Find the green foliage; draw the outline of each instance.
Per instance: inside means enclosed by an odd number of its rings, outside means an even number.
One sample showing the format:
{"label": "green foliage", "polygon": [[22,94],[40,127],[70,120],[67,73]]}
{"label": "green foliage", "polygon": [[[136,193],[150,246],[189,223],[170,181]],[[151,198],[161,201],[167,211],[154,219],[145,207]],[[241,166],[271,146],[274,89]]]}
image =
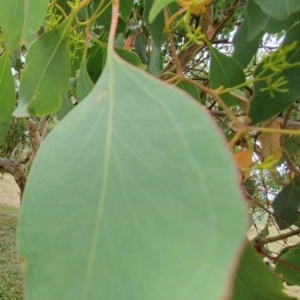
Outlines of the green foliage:
{"label": "green foliage", "polygon": [[[278,266],[272,271],[263,263],[261,256],[276,264],[283,258],[291,265],[299,266],[299,259],[285,235],[292,236],[299,232],[298,214],[299,200],[299,87],[300,49],[299,0],[268,0],[239,2],[233,1],[181,1],[184,11],[174,0],[132,1],[84,0],[28,1],[0,1],[1,50],[0,65],[0,143],[0,171],[4,169],[3,161],[14,153],[15,160],[31,172],[24,194],[19,229],[20,252],[26,261],[25,279],[26,300],[69,299],[184,299],[226,299],[234,285],[233,300],[256,299],[290,299],[282,293],[283,285],[276,276],[280,273],[290,283],[296,284],[288,270]],[[258,222],[253,218],[258,217],[266,223],[254,240],[257,256],[249,244],[239,258],[247,220],[239,190],[244,194],[254,227]],[[269,244],[284,240],[287,244],[286,253],[267,252]],[[279,235],[270,237],[269,227],[275,218]],[[205,12],[194,15],[196,5],[208,8]],[[236,165],[234,169],[228,149],[233,152]],[[44,135],[53,127],[53,131],[43,143]],[[293,232],[287,224],[296,227]],[[285,227],[289,233],[281,233]]]}

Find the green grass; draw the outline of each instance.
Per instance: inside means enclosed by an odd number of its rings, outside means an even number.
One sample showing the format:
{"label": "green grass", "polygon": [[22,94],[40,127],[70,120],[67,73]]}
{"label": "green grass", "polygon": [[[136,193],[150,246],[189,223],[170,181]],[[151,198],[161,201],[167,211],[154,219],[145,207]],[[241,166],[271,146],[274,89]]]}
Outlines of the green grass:
{"label": "green grass", "polygon": [[16,229],[18,217],[18,209],[16,208],[0,205],[0,300],[19,300],[23,299],[23,288],[21,271],[16,248]]}

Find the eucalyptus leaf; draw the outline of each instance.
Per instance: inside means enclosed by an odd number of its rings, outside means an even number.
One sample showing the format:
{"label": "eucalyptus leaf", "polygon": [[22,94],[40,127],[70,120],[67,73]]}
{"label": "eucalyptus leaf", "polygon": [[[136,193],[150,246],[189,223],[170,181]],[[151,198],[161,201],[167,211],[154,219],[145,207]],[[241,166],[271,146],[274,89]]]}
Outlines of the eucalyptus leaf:
{"label": "eucalyptus leaf", "polygon": [[269,0],[252,0],[257,3],[256,4],[260,6],[263,11],[268,15],[274,18],[279,20],[283,20],[287,18],[290,15],[296,12],[300,12],[300,1],[298,0],[283,0],[279,1]]}
{"label": "eucalyptus leaf", "polygon": [[283,291],[283,285],[278,277],[262,260],[252,247],[250,243],[248,243],[242,256],[239,268],[236,274],[235,283],[232,300],[252,300],[256,299],[273,300],[286,300],[297,299],[287,296]]}
{"label": "eucalyptus leaf", "polygon": [[278,20],[270,16],[263,11],[257,3],[253,1],[249,1],[247,5],[247,19],[249,24],[248,29],[247,40],[251,41],[262,33],[266,33],[265,32],[274,34],[290,27],[296,22],[300,19],[300,16],[298,12],[292,14],[287,16],[284,20]]}
{"label": "eucalyptus leaf", "polygon": [[144,65],[140,59],[140,57],[134,52],[128,51],[122,48],[115,48],[115,50],[120,57],[126,61],[137,67],[139,67],[142,69],[146,69],[146,65]]}
{"label": "eucalyptus leaf", "polygon": [[150,0],[154,3],[153,4],[150,11],[149,16],[149,21],[151,24],[154,20],[159,14],[162,10],[162,9],[168,5],[173,2],[176,2],[176,0]]}
{"label": "eucalyptus leaf", "polygon": [[89,74],[91,78],[94,83],[97,81],[101,74],[104,68],[106,60],[107,52],[107,51],[106,47],[100,44],[99,46],[97,43],[88,49],[88,56],[87,69]]}
{"label": "eucalyptus leaf", "polygon": [[43,22],[49,4],[49,0],[41,0],[37,1],[33,0],[22,1],[2,0],[0,3],[0,23],[6,43],[11,52],[18,49],[22,45],[20,44],[31,42],[36,36],[37,38],[37,33]]}
{"label": "eucalyptus leaf", "polygon": [[[289,106],[300,97],[300,92],[299,88],[300,80],[299,76],[300,68],[298,64],[300,59],[300,46],[299,42],[300,38],[300,24],[296,24],[291,30],[287,32],[286,36],[281,46],[286,46],[296,42],[295,49],[286,55],[286,62],[290,64],[296,63],[295,67],[290,67],[284,70],[274,73],[273,71],[269,70],[264,71],[263,77],[269,77],[272,82],[275,82],[281,78],[285,81],[284,85],[280,87],[283,91],[277,90],[271,92],[269,89],[269,84],[268,80],[263,80],[259,81],[254,84],[254,95],[250,103],[249,116],[253,124],[255,124],[265,120],[281,112]],[[255,72],[255,77],[259,77],[263,69],[263,61],[257,68]]]}
{"label": "eucalyptus leaf", "polygon": [[275,269],[277,273],[281,275],[288,284],[295,285],[300,285],[300,271],[299,273],[300,267],[300,245],[295,245],[297,246],[292,247],[282,255],[281,254],[280,259],[277,263]]}
{"label": "eucalyptus leaf", "polygon": [[1,30],[3,35],[4,41],[8,48],[12,52],[20,47],[21,41],[22,31],[24,19],[24,1],[20,1],[2,0],[0,3],[0,20]]}
{"label": "eucalyptus leaf", "polygon": [[[245,76],[243,71],[241,67],[237,61],[233,58],[226,55],[214,48],[211,49],[210,75],[209,73],[211,87],[214,89],[222,88],[220,87],[227,88],[237,86],[241,84],[245,81]],[[234,97],[228,93],[224,93],[221,97],[227,105],[231,106],[240,104],[238,100]]]}
{"label": "eucalyptus leaf", "polygon": [[18,233],[18,242],[21,254],[26,263],[25,276],[25,298],[32,300],[74,299],[141,300],[162,299],[166,300],[199,299],[213,300],[220,299],[226,288],[235,258],[246,230],[247,217],[236,179],[236,170],[223,140],[209,117],[191,98],[174,87],[166,85],[120,59],[114,52],[109,51],[105,70],[90,94],[58,124],[43,143],[33,163],[24,195]]}
{"label": "eucalyptus leaf", "polygon": [[147,47],[148,47],[146,38],[141,34],[137,34],[134,41],[134,47],[135,51],[139,56],[142,63],[146,64],[148,61],[147,51]]}
{"label": "eucalyptus leaf", "polygon": [[0,58],[0,103],[0,145],[3,143],[10,124],[12,113],[14,109],[15,101],[15,87],[10,65],[10,61],[8,52],[5,52]]}
{"label": "eucalyptus leaf", "polygon": [[284,155],[288,157],[289,161],[294,163],[296,166],[300,166],[300,136],[285,136],[283,141]]}
{"label": "eucalyptus leaf", "polygon": [[130,14],[131,13],[134,2],[134,0],[124,0],[120,1],[120,15],[123,20],[126,21],[126,19]]}
{"label": "eucalyptus leaf", "polygon": [[299,213],[300,203],[300,180],[296,179],[290,184],[279,192],[272,203],[272,205],[274,212],[276,222],[280,229],[285,229],[291,226],[297,221]]}
{"label": "eucalyptus leaf", "polygon": [[247,40],[249,28],[248,21],[249,20],[245,19],[234,36],[233,43],[234,47],[233,58],[244,68],[246,68],[249,63],[254,56],[259,46],[261,40],[263,36],[263,31],[250,41]]}
{"label": "eucalyptus leaf", "polygon": [[22,74],[20,81],[20,88],[19,92],[20,98],[18,106],[14,112],[15,117],[26,117],[32,115],[38,116],[47,115],[55,112],[61,108],[61,92],[68,87],[68,83],[70,72],[68,41],[68,35],[70,23],[67,21],[58,28],[43,35],[32,44],[28,51],[26,58],[26,68]]}
{"label": "eucalyptus leaf", "polygon": [[86,58],[84,57],[81,62],[81,64],[78,76],[76,91],[77,89],[77,99],[79,100],[83,100],[89,93],[93,88],[94,86],[94,84],[91,79],[88,73],[86,65]]}
{"label": "eucalyptus leaf", "polygon": [[[45,17],[49,3],[49,0],[26,0],[25,2],[24,0],[25,5],[24,6],[24,18],[23,33],[23,37],[25,42],[31,42],[33,38],[37,36],[37,33],[40,28],[41,27]],[[24,1],[15,1],[18,2],[22,2]]]}
{"label": "eucalyptus leaf", "polygon": [[247,33],[247,41],[251,41],[261,34],[263,32],[266,25],[270,17],[264,13],[261,9],[259,5],[257,5],[255,1],[248,1],[246,13],[247,13],[248,32]]}
{"label": "eucalyptus leaf", "polygon": [[243,71],[239,64],[232,58],[222,53],[215,48],[211,48],[211,53],[210,76],[210,81],[212,89],[216,89],[222,86],[226,88],[229,87],[233,87],[243,83],[245,80],[245,76]]}

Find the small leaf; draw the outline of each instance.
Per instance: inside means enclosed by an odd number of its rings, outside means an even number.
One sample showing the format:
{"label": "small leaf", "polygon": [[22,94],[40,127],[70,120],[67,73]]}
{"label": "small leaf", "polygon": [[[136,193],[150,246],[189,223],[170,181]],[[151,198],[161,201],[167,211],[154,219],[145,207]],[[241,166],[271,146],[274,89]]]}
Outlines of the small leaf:
{"label": "small leaf", "polygon": [[258,35],[259,37],[263,31],[264,33],[264,29],[270,17],[264,13],[258,5],[253,1],[249,1],[247,5],[247,11],[246,9],[247,16],[247,20],[248,24],[247,41],[253,41]]}
{"label": "small leaf", "polygon": [[12,116],[12,113],[14,109],[15,101],[15,89],[14,80],[12,75],[9,56],[8,51],[1,56],[0,61],[0,106],[0,146],[4,142],[6,134],[8,130]]}
{"label": "small leaf", "polygon": [[194,98],[194,99],[199,100],[199,90],[194,86],[196,85],[191,84],[191,83],[184,80],[182,81],[180,81],[177,86],[188,93],[190,95]]}
{"label": "small leaf", "polygon": [[226,88],[229,87],[233,87],[243,83],[245,80],[245,76],[243,71],[239,64],[232,58],[220,52],[216,48],[211,48],[211,53],[210,76],[210,81],[212,89],[216,89],[222,86]]}
{"label": "small leaf", "polygon": [[31,115],[39,116],[51,114],[60,109],[61,105],[61,92],[68,87],[68,83],[70,70],[68,52],[68,40],[69,22],[64,22],[59,28],[47,33],[43,35],[32,44],[28,51],[26,58],[26,68],[22,74],[20,81],[20,98],[18,106],[13,114],[17,117],[25,117]]}
{"label": "small leaf", "polygon": [[62,93],[62,106],[60,110],[55,113],[57,114],[55,114],[58,120],[62,120],[74,107],[74,106],[71,101],[68,95],[68,92],[66,91]]}
{"label": "small leaf", "polygon": [[120,16],[125,22],[126,20],[126,19],[130,14],[131,13],[134,2],[134,0],[124,0],[120,1]]}
{"label": "small leaf", "polygon": [[277,263],[275,269],[276,272],[281,275],[288,284],[293,285],[300,285],[300,246],[298,245],[291,248],[278,258],[280,259]]}
{"label": "small leaf", "polygon": [[283,284],[275,273],[265,264],[252,247],[250,243],[247,243],[245,250],[241,259],[240,265],[236,275],[234,288],[232,300],[254,300],[258,299],[269,300],[296,300],[296,298],[292,298],[286,295],[283,291]]}
{"label": "small leaf", "polygon": [[3,32],[4,40],[8,47],[11,52],[19,48],[20,45],[27,42],[31,42],[33,38],[37,36],[37,33],[42,24],[46,14],[47,8],[49,4],[49,0],[38,0],[40,1],[32,0],[22,1],[2,0],[0,3],[0,21],[1,29]]}
{"label": "small leaf", "polygon": [[104,68],[106,60],[107,52],[107,50],[105,46],[99,45],[97,43],[88,49],[87,65],[87,69],[89,74],[91,78],[94,83],[97,81],[101,74]]}
{"label": "small leaf", "polygon": [[276,222],[280,229],[284,229],[296,223],[298,219],[300,204],[300,179],[295,179],[286,187],[279,192],[272,203],[273,208]]}
{"label": "small leaf", "polygon": [[[149,21],[151,24],[154,20],[159,14],[162,10],[162,9],[168,5],[173,2],[176,2],[176,0],[151,0],[153,4],[150,11],[149,16]],[[147,2],[148,1],[145,1],[145,5]]]}
{"label": "small leaf", "polygon": [[142,69],[146,69],[146,67],[141,61],[139,57],[135,52],[131,52],[126,50],[122,48],[115,48],[116,53],[123,59],[133,65]]}
{"label": "small leaf", "polygon": [[11,52],[19,48],[21,41],[22,31],[24,19],[24,1],[1,0],[0,3],[0,19],[1,31],[3,32],[4,42],[7,46]]}
{"label": "small leaf", "polygon": [[77,91],[77,98],[79,101],[84,99],[90,92],[93,89],[94,85],[87,71],[86,62],[85,56],[81,62],[81,64],[78,76],[76,89]]}
{"label": "small leaf", "polygon": [[147,48],[148,46],[147,41],[143,34],[139,33],[135,36],[134,45],[134,47],[135,51],[139,56],[142,63],[147,64],[148,60],[147,52]]}
{"label": "small leaf", "polygon": [[284,153],[287,157],[288,155],[289,160],[293,162],[296,166],[300,166],[300,136],[285,136],[283,143]]}
{"label": "small leaf", "polygon": [[158,76],[161,73],[162,69],[163,61],[160,47],[158,47],[154,44],[153,46],[152,44],[152,48],[148,65],[148,72],[154,76]]}
{"label": "small leaf", "polygon": [[91,93],[55,127],[42,145],[32,166],[24,195],[18,233],[20,250],[27,263],[25,274],[25,295],[29,300],[76,299],[105,299],[142,300],[159,299],[169,300],[198,299],[212,300],[220,299],[227,285],[230,271],[246,229],[247,217],[236,180],[234,167],[224,142],[208,115],[189,97],[173,87],[165,84],[123,61],[111,50],[108,55],[106,68]]}
{"label": "small leaf", "polygon": [[250,41],[247,41],[247,38],[249,30],[248,20],[246,19],[245,19],[235,35],[233,41],[234,47],[233,58],[242,66],[240,67],[246,68],[255,54],[258,48],[263,35],[263,31]]}
{"label": "small leaf", "polygon": [[[165,23],[164,16],[163,12],[160,12],[153,20],[149,22],[148,20],[149,12],[151,15],[150,9],[155,5],[155,0],[144,0],[144,18],[146,21],[146,25],[148,29],[150,34],[152,37],[155,44],[157,48],[160,48],[163,41],[164,35],[164,29]],[[152,7],[152,5],[153,1],[154,3]]]}
{"label": "small leaf", "polygon": [[300,11],[300,4],[299,0],[282,0],[278,1],[270,0],[254,0],[254,3],[255,1],[257,5],[259,5],[262,10],[268,15],[274,18],[279,20],[283,20],[287,18],[290,15],[296,12]]}
{"label": "small leaf", "polygon": [[[24,14],[25,18],[24,17],[23,34],[23,38],[25,42],[30,41],[31,41],[33,37],[37,36],[37,32],[42,25],[44,19],[47,11],[47,8],[49,4],[49,0],[26,0],[24,8],[25,8]],[[24,2],[22,1],[16,1],[19,2]]]}

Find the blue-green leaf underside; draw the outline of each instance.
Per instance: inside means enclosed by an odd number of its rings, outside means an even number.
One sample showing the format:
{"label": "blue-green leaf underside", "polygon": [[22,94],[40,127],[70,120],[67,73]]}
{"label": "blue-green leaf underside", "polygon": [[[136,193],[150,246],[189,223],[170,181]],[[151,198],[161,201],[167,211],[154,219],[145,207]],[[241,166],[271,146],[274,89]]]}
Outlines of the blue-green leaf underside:
{"label": "blue-green leaf underside", "polygon": [[19,243],[21,255],[26,259],[25,286],[26,297],[31,300],[69,299],[144,300],[162,299],[166,300],[199,299],[214,300],[220,298],[226,288],[227,280],[245,231],[247,219],[236,180],[235,170],[225,145],[206,113],[185,94],[176,89],[162,83],[125,62],[110,51],[108,55],[106,67],[94,88],[87,98],[71,111],[51,133],[42,146],[31,169],[23,200],[19,231]]}

